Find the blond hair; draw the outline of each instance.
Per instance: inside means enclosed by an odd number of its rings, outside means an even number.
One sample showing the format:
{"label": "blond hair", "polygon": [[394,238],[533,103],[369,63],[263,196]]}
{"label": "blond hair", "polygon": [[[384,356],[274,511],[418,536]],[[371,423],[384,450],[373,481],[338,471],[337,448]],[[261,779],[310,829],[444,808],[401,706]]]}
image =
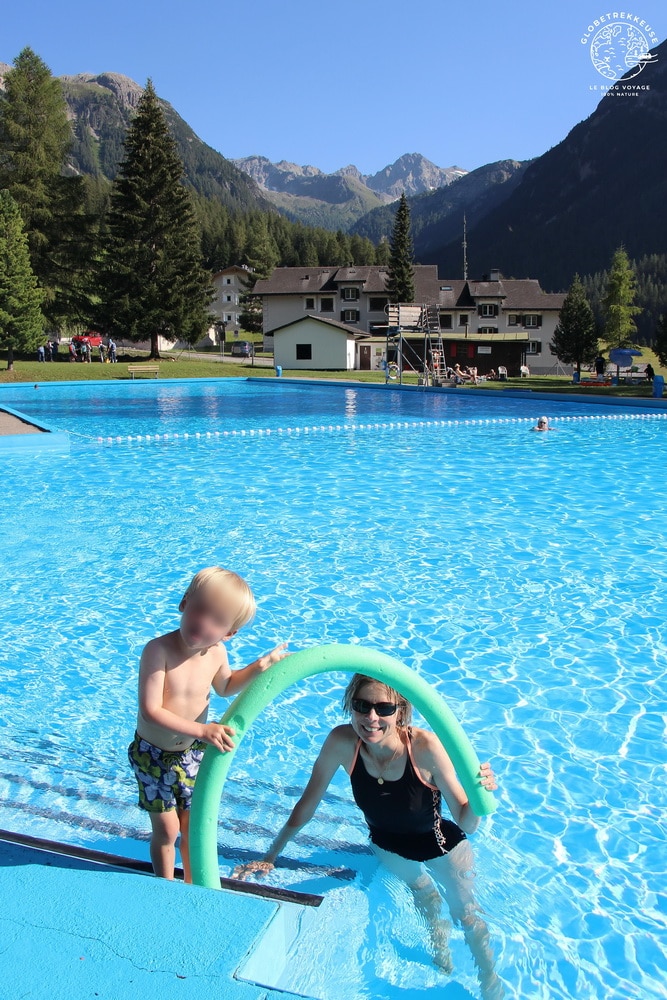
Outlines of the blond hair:
{"label": "blond hair", "polygon": [[205,568],[196,573],[185,592],[179,606],[179,611],[183,611],[187,600],[198,592],[205,590],[210,592],[215,591],[219,600],[224,603],[227,609],[231,606],[236,609],[236,613],[231,623],[231,629],[235,632],[249,622],[253,618],[256,611],[256,604],[254,596],[248,584],[239,575],[232,571],[216,566]]}
{"label": "blond hair", "polygon": [[412,719],[412,706],[400,692],[383,682],[369,676],[357,673],[353,675],[345,690],[343,697],[343,707],[345,711],[351,714],[353,700],[357,699],[359,690],[368,683],[379,683],[385,688],[389,701],[397,705],[397,726],[402,727],[410,726]]}

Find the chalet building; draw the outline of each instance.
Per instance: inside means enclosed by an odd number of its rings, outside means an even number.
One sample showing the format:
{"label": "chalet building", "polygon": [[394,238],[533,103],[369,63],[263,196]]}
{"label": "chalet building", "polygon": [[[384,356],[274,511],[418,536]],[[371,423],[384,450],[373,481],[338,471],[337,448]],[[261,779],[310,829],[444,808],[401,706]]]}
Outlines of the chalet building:
{"label": "chalet building", "polygon": [[[510,375],[518,375],[520,366],[526,364],[534,374],[546,373],[554,368],[556,361],[549,348],[557,323],[564,294],[546,294],[535,279],[505,279],[496,269],[481,280],[439,279],[436,265],[416,265],[414,269],[415,301],[412,311],[416,321],[401,324],[404,346],[403,367],[420,367],[427,349],[424,323],[419,317],[428,313],[431,339],[436,334],[442,341],[448,364],[475,365],[480,375],[504,365]],[[274,350],[274,332],[307,316],[328,319],[365,335],[373,345],[372,362],[368,351],[361,351],[358,341],[356,367],[376,367],[379,338],[386,337],[390,323],[387,286],[388,272],[385,267],[361,266],[357,267],[295,267],[275,269],[270,278],[256,282],[255,291],[263,300],[264,350]],[[317,333],[331,337],[331,331],[321,324]],[[297,358],[283,358],[284,367],[292,367]],[[410,310],[403,309],[400,316],[409,315]],[[393,360],[391,344],[388,360]]]}

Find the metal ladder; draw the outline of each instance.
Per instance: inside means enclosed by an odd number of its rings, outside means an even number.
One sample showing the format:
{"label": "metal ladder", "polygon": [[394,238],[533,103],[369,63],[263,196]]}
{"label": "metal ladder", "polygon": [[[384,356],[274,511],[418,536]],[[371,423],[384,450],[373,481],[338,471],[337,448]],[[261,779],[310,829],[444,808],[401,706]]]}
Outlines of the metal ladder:
{"label": "metal ladder", "polygon": [[423,303],[422,308],[422,327],[425,337],[424,364],[424,373],[426,385],[429,374],[434,383],[440,382],[446,378],[447,366],[444,345],[441,332],[438,305],[433,303]]}

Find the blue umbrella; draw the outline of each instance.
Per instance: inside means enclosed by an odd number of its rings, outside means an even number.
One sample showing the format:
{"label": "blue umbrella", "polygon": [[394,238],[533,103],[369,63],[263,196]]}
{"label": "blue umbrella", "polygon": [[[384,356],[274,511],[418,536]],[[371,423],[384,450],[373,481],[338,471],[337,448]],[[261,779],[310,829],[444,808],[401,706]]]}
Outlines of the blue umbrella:
{"label": "blue umbrella", "polygon": [[629,348],[615,348],[610,351],[609,357],[611,362],[619,367],[631,367],[632,363],[632,358],[640,356],[642,352],[638,350]]}

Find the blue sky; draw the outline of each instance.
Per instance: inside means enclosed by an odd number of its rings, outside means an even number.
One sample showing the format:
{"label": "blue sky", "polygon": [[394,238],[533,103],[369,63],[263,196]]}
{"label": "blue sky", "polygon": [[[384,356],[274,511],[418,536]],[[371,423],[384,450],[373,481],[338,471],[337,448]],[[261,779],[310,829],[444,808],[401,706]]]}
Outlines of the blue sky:
{"label": "blue sky", "polygon": [[57,74],[120,72],[143,84],[151,76],[158,94],[170,102],[204,140],[229,158],[253,154],[313,164],[328,172],[352,162],[364,172],[373,173],[406,152],[419,152],[441,166],[457,165],[469,169],[503,158],[526,159],[545,152],[597,106],[602,78],[595,70],[580,37],[595,17],[618,9],[639,15],[654,27],[659,43],[667,36],[667,6],[663,0],[639,0],[623,7],[604,5],[603,0],[559,0],[558,4],[527,0],[479,0],[467,3],[442,0],[358,0],[348,5],[307,0],[263,0],[241,3],[228,0],[135,0],[95,1],[17,0],[3,11],[0,61],[11,62],[25,44],[31,46]]}

